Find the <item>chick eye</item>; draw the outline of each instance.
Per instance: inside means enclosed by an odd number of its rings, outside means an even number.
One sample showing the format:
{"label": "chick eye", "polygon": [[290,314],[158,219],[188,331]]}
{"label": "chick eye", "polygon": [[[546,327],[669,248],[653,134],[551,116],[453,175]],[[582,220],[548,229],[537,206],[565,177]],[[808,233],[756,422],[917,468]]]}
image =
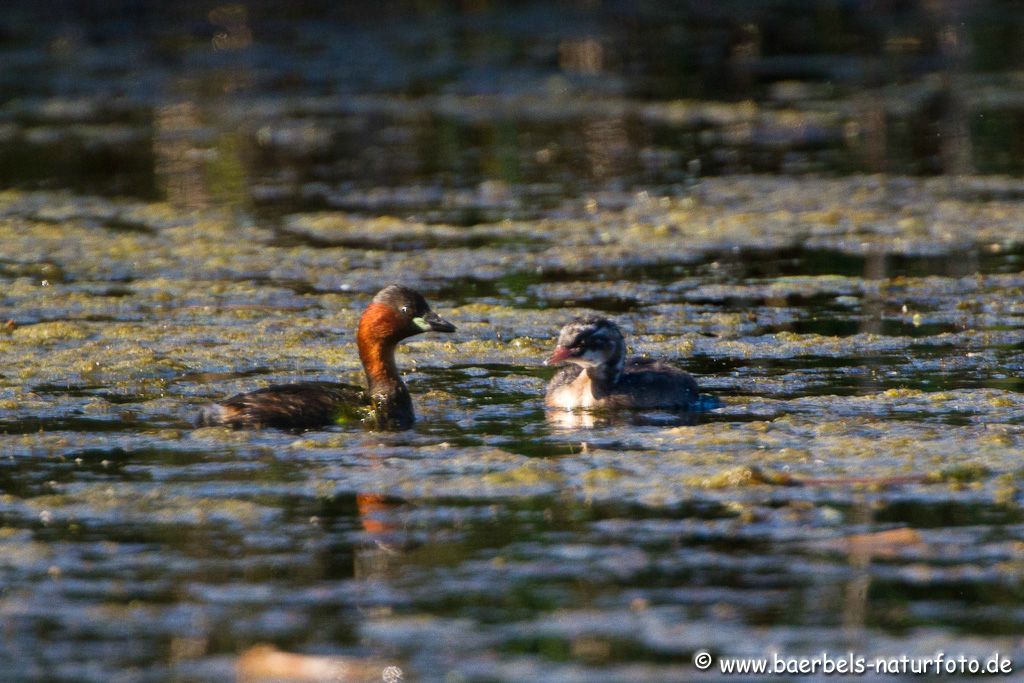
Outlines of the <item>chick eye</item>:
{"label": "chick eye", "polygon": [[399,310],[403,313],[408,313],[408,307],[406,306],[402,306]]}

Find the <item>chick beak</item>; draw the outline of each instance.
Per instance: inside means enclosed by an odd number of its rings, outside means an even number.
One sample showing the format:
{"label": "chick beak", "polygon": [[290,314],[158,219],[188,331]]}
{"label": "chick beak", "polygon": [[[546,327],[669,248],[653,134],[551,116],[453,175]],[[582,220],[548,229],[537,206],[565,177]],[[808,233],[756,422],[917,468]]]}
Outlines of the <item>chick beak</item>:
{"label": "chick beak", "polygon": [[576,354],[570,348],[563,346],[557,346],[552,354],[544,361],[544,365],[554,365],[562,362]]}
{"label": "chick beak", "polygon": [[413,319],[413,323],[423,331],[430,331],[451,333],[457,330],[455,326],[442,318],[432,311],[427,311],[424,315]]}

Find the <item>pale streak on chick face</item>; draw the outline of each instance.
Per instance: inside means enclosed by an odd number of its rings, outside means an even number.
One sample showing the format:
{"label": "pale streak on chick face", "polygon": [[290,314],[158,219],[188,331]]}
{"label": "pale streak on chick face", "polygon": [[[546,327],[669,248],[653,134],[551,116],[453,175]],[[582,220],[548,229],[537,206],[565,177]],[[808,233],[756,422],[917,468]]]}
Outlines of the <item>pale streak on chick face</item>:
{"label": "pale streak on chick face", "polygon": [[607,348],[601,349],[588,349],[582,354],[578,356],[567,358],[566,362],[575,364],[585,368],[592,367],[597,367],[605,364],[609,360],[610,354]]}

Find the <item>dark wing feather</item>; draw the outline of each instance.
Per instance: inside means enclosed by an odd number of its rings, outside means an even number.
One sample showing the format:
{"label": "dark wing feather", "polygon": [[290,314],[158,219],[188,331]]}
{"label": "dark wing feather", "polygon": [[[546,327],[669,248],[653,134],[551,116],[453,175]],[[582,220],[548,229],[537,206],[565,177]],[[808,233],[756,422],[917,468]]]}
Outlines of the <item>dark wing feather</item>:
{"label": "dark wing feather", "polygon": [[620,379],[609,398],[610,402],[637,409],[675,409],[679,410],[692,409],[697,402],[699,394],[698,385],[692,376],[687,373],[661,361],[645,358],[633,358],[628,361]]}
{"label": "dark wing feather", "polygon": [[325,382],[304,382],[295,384],[277,385],[238,395],[208,406],[202,412],[199,419],[199,425],[222,425],[251,428],[272,427],[290,429],[303,429],[324,426],[334,423],[339,418],[369,404],[368,397],[363,389],[353,385]]}

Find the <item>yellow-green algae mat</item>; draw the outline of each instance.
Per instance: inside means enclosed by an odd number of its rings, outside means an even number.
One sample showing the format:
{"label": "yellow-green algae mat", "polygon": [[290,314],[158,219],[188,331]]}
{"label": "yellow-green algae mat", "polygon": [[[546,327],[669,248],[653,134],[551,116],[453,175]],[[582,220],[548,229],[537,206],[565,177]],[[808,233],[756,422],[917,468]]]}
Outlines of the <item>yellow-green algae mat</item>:
{"label": "yellow-green algae mat", "polygon": [[[96,680],[133,666],[155,679],[206,680],[229,673],[233,655],[258,642],[306,652],[348,650],[400,663],[407,676],[427,680],[689,680],[691,654],[701,648],[723,655],[857,650],[870,655],[1001,652],[1022,661],[1024,409],[1019,373],[1024,364],[1024,186],[1009,180],[863,177],[841,180],[743,178],[704,181],[677,197],[595,195],[549,219],[461,227],[331,213],[293,215],[277,220],[58,194],[0,193],[0,620],[6,627],[0,653],[15,677],[91,663]],[[376,289],[391,281],[416,286],[459,331],[453,336],[424,336],[403,345],[399,360],[415,398],[419,423],[410,433],[376,434],[351,426],[301,433],[191,428],[201,403],[244,390],[295,379],[361,379],[352,336],[359,312]],[[725,405],[704,415],[593,415],[544,412],[545,357],[562,322],[585,312],[605,313],[621,323],[634,353],[658,356],[692,372]],[[59,663],[31,644],[40,637],[68,643]]]}

